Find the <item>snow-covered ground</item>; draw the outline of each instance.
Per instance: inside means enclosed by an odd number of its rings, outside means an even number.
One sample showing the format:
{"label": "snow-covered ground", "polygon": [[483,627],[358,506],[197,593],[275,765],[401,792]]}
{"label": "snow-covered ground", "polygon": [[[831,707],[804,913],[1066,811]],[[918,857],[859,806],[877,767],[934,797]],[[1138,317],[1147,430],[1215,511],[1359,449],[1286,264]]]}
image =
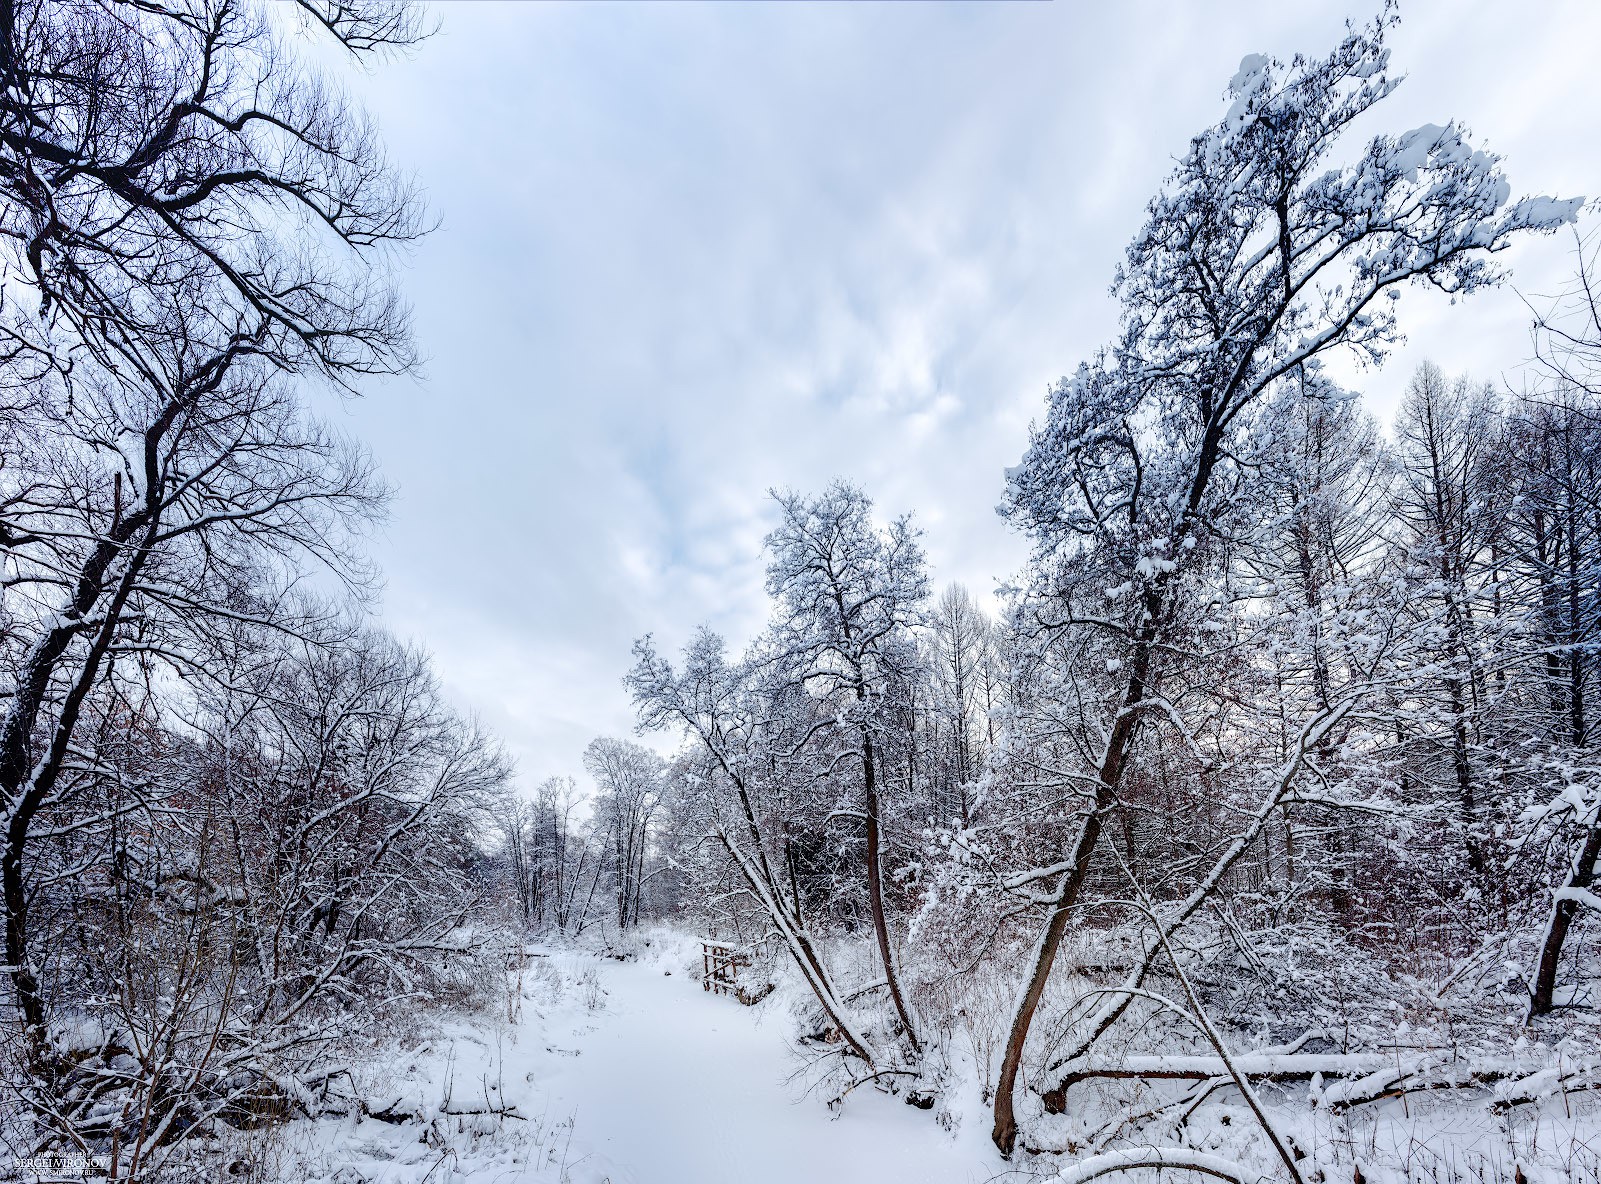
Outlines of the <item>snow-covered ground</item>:
{"label": "snow-covered ground", "polygon": [[[934,1110],[918,1110],[865,1084],[832,1110],[822,1089],[807,1090],[804,1067],[817,1053],[792,1044],[796,1023],[784,985],[755,1008],[701,990],[699,945],[681,933],[660,931],[631,943],[627,961],[593,950],[536,946],[509,980],[499,1007],[431,1026],[353,1054],[349,1083],[368,1116],[329,1117],[228,1134],[229,1145],[194,1148],[205,1160],[194,1179],[232,1178],[251,1184],[966,1184],[1046,1178],[1105,1165],[1094,1139],[1076,1138],[1075,1154],[1000,1160],[987,1138],[989,1111],[958,1069]],[[1586,1095],[1557,1094],[1540,1104],[1494,1109],[1494,1092],[1422,1094],[1344,1111],[1312,1104],[1306,1087],[1261,1087],[1278,1129],[1299,1153],[1303,1180],[1420,1184],[1525,1180],[1528,1184],[1592,1184],[1601,1179],[1601,1127]],[[1237,1162],[1247,1178],[1276,1176],[1271,1150],[1242,1100],[1224,1092],[1192,1116],[1162,1155]],[[1056,1125],[1098,1125],[1106,1113],[1057,1117]],[[1134,1184],[1153,1184],[1149,1170],[1118,1177]]]}
{"label": "snow-covered ground", "polygon": [[[857,1089],[836,1113],[797,1079],[789,1017],[778,995],[753,1008],[701,990],[697,959],[682,942],[658,938],[628,962],[578,950],[537,950],[503,1021],[456,1025],[359,1082],[374,1111],[415,1116],[407,1123],[371,1119],[292,1124],[275,1139],[271,1157],[283,1165],[278,1176],[340,1184],[487,1184],[516,1181],[631,1184],[961,1184],[990,1180],[1008,1170],[987,1142],[977,1094],[966,1103],[978,1117],[947,1130],[930,1114],[868,1088]],[[514,1117],[474,1113],[510,1108]]]}
{"label": "snow-covered ground", "polygon": [[692,974],[651,957],[634,963],[603,962],[604,1010],[564,1028],[579,1056],[547,1058],[538,1062],[544,1085],[561,1108],[573,1114],[588,1156],[573,1173],[575,1181],[620,1184],[792,1184],[897,1184],[983,1181],[1002,1170],[978,1123],[964,1123],[948,1134],[925,1112],[867,1088],[855,1092],[836,1115],[790,1080],[796,1067],[787,1042],[788,1016],[777,1007],[746,1008],[730,998],[706,993]]}

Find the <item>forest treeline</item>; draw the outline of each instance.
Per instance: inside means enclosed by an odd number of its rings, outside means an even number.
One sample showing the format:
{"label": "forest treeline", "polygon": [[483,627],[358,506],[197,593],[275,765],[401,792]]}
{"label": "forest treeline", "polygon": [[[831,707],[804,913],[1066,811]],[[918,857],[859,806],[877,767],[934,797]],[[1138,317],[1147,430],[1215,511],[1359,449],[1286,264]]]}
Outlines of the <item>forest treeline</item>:
{"label": "forest treeline", "polygon": [[[784,966],[808,997],[800,1034],[835,1102],[866,1082],[938,1107],[969,1064],[982,1080],[996,1146],[1084,1155],[1075,1179],[1150,1165],[1246,1176],[1178,1138],[1190,1115],[1223,1087],[1246,1101],[1271,1170],[1300,1182],[1305,1155],[1262,1105],[1252,1082],[1365,1066],[1372,1097],[1496,1081],[1517,1092],[1591,1087],[1601,793],[1596,760],[1601,612],[1601,318],[1595,250],[1577,238],[1575,288],[1540,311],[1513,386],[1424,364],[1411,378],[1394,424],[1378,425],[1325,364],[1337,356],[1376,366],[1399,340],[1401,293],[1422,285],[1464,298],[1505,278],[1495,255],[1520,238],[1578,225],[1579,200],[1513,199],[1499,162],[1450,124],[1354,140],[1392,90],[1384,15],[1320,58],[1247,58],[1228,86],[1228,109],[1181,156],[1113,277],[1121,332],[1051,390],[1000,506],[1032,554],[993,598],[935,584],[912,516],[883,518],[856,484],[776,494],[766,547],[769,626],[737,645],[702,627],[677,654],[641,638],[625,682],[642,731],[677,746],[668,758],[634,738],[598,738],[583,755],[593,791],[558,777],[523,795],[495,738],[450,708],[424,654],[381,631],[362,543],[387,494],[363,449],[313,415],[314,391],[348,394],[417,360],[393,265],[429,218],[361,112],[289,46],[309,32],[360,61],[409,48],[427,29],[411,5],[307,0],[297,5],[0,0],[0,194],[5,280],[0,309],[0,886],[4,907],[0,1136],[19,1154],[75,1148],[108,1157],[115,1178],[158,1178],[209,1132],[366,1106],[351,1086],[349,1040],[425,1007],[482,1004],[534,934],[612,938],[649,920],[715,931]],[[1141,1093],[1144,1076],[1195,1084]],[[1397,1077],[1362,1056],[1388,1048]],[[1340,1106],[1373,1100],[1346,1082]]]}

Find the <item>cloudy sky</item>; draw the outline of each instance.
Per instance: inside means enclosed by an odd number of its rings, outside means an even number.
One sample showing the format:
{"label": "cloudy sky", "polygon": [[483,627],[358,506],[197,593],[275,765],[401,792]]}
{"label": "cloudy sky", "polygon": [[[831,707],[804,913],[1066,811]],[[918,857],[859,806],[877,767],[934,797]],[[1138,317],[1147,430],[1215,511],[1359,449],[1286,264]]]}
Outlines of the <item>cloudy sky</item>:
{"label": "cloudy sky", "polygon": [[[399,490],[390,522],[374,545],[388,576],[382,612],[394,630],[431,647],[452,697],[501,732],[529,785],[553,773],[579,773],[582,748],[596,734],[628,734],[631,716],[620,683],[632,639],[649,630],[673,647],[701,620],[743,641],[763,620],[760,541],[772,521],[769,487],[817,488],[838,474],[863,484],[885,512],[916,511],[936,575],[985,594],[1024,554],[995,512],[1005,466],[1016,463],[1047,385],[1106,339],[1117,320],[1106,286],[1146,202],[1192,134],[1223,113],[1222,89],[1245,53],[1325,52],[1360,7],[1274,3],[1057,3],[808,5],[439,4],[440,32],[411,58],[347,80],[378,121],[395,160],[416,175],[442,227],[418,248],[403,278],[428,364],[419,380],[387,383],[341,413]],[[1515,193],[1601,194],[1601,5],[1407,0],[1391,59],[1408,81],[1368,117],[1370,132],[1457,119],[1506,160]],[[1454,306],[1423,292],[1402,302],[1409,342],[1382,371],[1353,377],[1384,418],[1418,360],[1513,382],[1528,351],[1527,310],[1509,289]],[[1557,288],[1571,261],[1572,241],[1548,238],[1508,252],[1518,286],[1528,295]]]}

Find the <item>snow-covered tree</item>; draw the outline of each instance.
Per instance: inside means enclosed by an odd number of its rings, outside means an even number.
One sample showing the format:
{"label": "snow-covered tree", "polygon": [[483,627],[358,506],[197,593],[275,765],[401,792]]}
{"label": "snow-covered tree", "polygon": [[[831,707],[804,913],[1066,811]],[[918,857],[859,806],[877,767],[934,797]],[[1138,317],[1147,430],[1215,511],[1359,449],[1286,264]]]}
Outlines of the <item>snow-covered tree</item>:
{"label": "snow-covered tree", "polygon": [[662,791],[663,762],[656,753],[632,741],[602,737],[592,742],[585,750],[584,763],[596,786],[594,829],[604,851],[619,931],[638,924],[653,824]]}
{"label": "snow-covered tree", "polygon": [[1080,819],[1058,860],[1040,871],[1050,896],[1049,913],[1019,997],[996,1092],[994,1140],[1007,1153],[1017,1137],[1014,1097],[1028,1035],[1110,812],[1114,811],[1141,732],[1171,727],[1195,734],[1182,700],[1199,673],[1179,642],[1197,627],[1195,595],[1248,518],[1254,491],[1250,458],[1261,453],[1264,400],[1316,373],[1321,358],[1337,350],[1377,363],[1397,336],[1396,301],[1403,287],[1420,282],[1461,296],[1500,279],[1491,256],[1521,231],[1549,231],[1574,220],[1580,202],[1536,198],[1513,202],[1495,156],[1472,147],[1453,123],[1377,137],[1353,151],[1348,128],[1393,91],[1383,19],[1353,32],[1327,57],[1280,63],[1257,54],[1246,58],[1229,85],[1230,108],[1220,122],[1195,138],[1149,211],[1113,287],[1123,309],[1124,331],[1106,351],[1051,390],[1046,422],[1035,429],[1024,462],[1010,474],[1005,513],[1035,541],[1035,585],[1056,614],[1051,627],[1104,632],[1120,688],[1099,706],[1096,751],[1081,776]]}

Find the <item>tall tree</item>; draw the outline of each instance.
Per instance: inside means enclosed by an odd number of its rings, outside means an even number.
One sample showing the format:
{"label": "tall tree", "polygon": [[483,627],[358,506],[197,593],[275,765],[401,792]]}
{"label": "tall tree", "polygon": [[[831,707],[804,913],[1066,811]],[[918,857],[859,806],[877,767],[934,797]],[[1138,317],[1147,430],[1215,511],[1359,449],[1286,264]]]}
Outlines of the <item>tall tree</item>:
{"label": "tall tree", "polygon": [[1400,480],[1395,508],[1410,561],[1420,569],[1414,588],[1424,612],[1435,608],[1443,626],[1438,656],[1442,716],[1466,862],[1474,877],[1483,876],[1487,867],[1479,835],[1482,788],[1473,770],[1473,750],[1483,741],[1483,718],[1487,687],[1480,654],[1478,614],[1488,605],[1482,589],[1493,579],[1492,555],[1496,553],[1507,508],[1494,468],[1503,452],[1501,413],[1493,392],[1461,381],[1452,386],[1437,366],[1424,362],[1410,381],[1396,429]]}
{"label": "tall tree", "polygon": [[[390,253],[422,230],[420,204],[386,160],[368,121],[290,54],[265,5],[198,1],[169,6],[5,0],[0,12],[0,242],[19,294],[0,310],[6,465],[0,471],[0,543],[4,543],[7,695],[0,725],[0,890],[5,910],[5,961],[36,1071],[51,1072],[35,944],[29,941],[28,864],[35,822],[59,795],[85,709],[110,663],[130,652],[180,671],[196,660],[195,632],[238,613],[240,588],[268,585],[307,561],[359,580],[347,534],[382,501],[361,451],[306,416],[290,382],[308,374],[348,389],[364,374],[404,372],[414,361],[406,313],[391,284]],[[312,4],[304,10],[357,57],[416,38],[416,14],[403,4]]]}
{"label": "tall tree", "polygon": [[961,584],[951,584],[942,593],[928,622],[933,698],[931,712],[943,725],[943,739],[949,750],[949,763],[935,775],[943,782],[941,798],[948,804],[940,813],[940,821],[947,821],[952,814],[965,826],[970,819],[972,787],[995,735],[992,714],[998,706],[996,692],[998,681],[994,643],[995,627]]}
{"label": "tall tree", "polygon": [[858,488],[837,482],[814,499],[788,494],[776,496],[783,519],[766,540],[770,557],[766,586],[776,605],[772,636],[776,659],[798,685],[812,688],[830,702],[837,720],[851,733],[860,771],[861,815],[865,836],[865,864],[870,914],[888,990],[908,1041],[915,1050],[920,1040],[901,984],[886,915],[883,884],[881,781],[884,706],[892,681],[916,667],[917,651],[909,630],[921,622],[928,586],[924,557],[909,519],[902,516],[881,529],[871,518],[872,503]]}
{"label": "tall tree", "polygon": [[694,746],[679,807],[692,817],[689,829],[717,845],[733,864],[740,885],[786,949],[844,1046],[871,1068],[876,1060],[872,1041],[858,1023],[825,957],[801,883],[793,834],[799,813],[796,788],[790,776],[793,757],[803,753],[818,720],[798,699],[796,684],[773,674],[757,656],[739,663],[727,661],[723,639],[701,628],[687,647],[677,668],[659,656],[649,636],[635,643],[635,663],[626,680],[643,728],[680,730]]}
{"label": "tall tree", "polygon": [[1253,477],[1238,457],[1252,452],[1250,436],[1262,398],[1338,349],[1376,363],[1396,337],[1395,296],[1413,280],[1462,295],[1499,280],[1490,256],[1523,230],[1551,230],[1574,219],[1580,203],[1538,198],[1512,203],[1495,157],[1470,148],[1455,124],[1374,137],[1353,164],[1337,162],[1351,123],[1393,91],[1384,39],[1389,17],[1351,32],[1328,57],[1281,63],[1256,54],[1245,59],[1228,87],[1232,103],[1223,120],[1194,139],[1150,211],[1113,286],[1124,312],[1124,331],[1112,347],[1050,393],[1048,415],[1009,484],[1005,512],[1035,540],[1035,570],[1047,588],[1073,569],[1074,556],[1090,551],[1095,572],[1065,599],[1069,622],[1107,631],[1121,651],[1122,690],[1108,703],[1097,753],[1072,840],[1052,867],[1049,913],[1016,1006],[995,1096],[993,1141],[1008,1154],[1018,1138],[1014,1096],[1027,1038],[1109,812],[1115,808],[1136,740],[1147,720],[1171,719],[1183,662],[1169,642],[1181,625],[1191,574],[1216,558]]}

